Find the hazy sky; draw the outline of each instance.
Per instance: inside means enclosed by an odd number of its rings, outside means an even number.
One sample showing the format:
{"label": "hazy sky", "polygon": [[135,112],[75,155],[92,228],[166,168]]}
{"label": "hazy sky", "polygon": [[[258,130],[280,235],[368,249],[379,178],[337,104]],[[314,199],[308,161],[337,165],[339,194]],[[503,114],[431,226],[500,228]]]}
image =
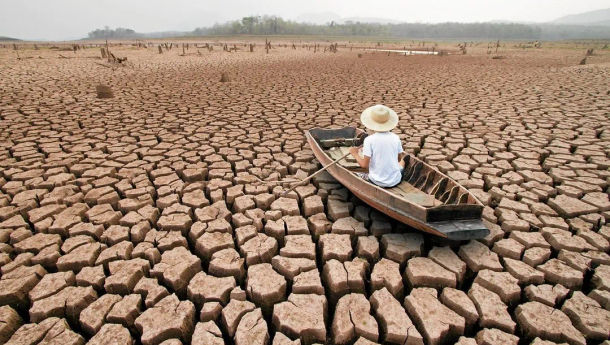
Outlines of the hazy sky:
{"label": "hazy sky", "polygon": [[260,15],[266,14],[279,15],[288,19],[294,19],[303,14],[323,12],[330,12],[343,17],[374,17],[413,22],[437,22],[450,21],[469,22],[499,20],[528,21],[537,22],[549,21],[562,16],[610,7],[610,0],[372,0],[260,0],[256,1],[238,0],[89,0],[0,0],[0,35],[26,39],[62,40],[86,37],[88,32],[104,26],[130,28],[140,32],[149,32],[173,30],[188,30],[253,14]]}

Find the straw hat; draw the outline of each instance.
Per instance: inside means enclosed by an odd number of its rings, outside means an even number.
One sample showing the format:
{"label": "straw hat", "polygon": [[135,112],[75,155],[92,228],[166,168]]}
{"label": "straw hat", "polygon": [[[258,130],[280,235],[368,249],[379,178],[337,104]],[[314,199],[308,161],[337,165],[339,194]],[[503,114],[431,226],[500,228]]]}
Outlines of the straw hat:
{"label": "straw hat", "polygon": [[392,130],[397,125],[398,121],[398,116],[396,112],[390,108],[384,105],[378,104],[365,109],[361,115],[361,122],[369,129],[375,131],[383,132]]}

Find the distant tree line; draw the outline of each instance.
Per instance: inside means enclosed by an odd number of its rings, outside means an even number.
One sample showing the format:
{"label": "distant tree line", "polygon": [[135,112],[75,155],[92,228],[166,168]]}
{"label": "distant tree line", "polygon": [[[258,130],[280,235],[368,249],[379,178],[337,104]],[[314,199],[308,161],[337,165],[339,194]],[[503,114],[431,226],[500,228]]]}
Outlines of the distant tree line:
{"label": "distant tree line", "polygon": [[323,35],[346,36],[384,36],[389,34],[387,26],[382,24],[365,23],[355,22],[347,22],[343,24],[339,24],[331,22],[326,25],[320,25],[303,23],[287,20],[274,16],[252,16],[245,17],[240,20],[232,21],[222,24],[217,24],[211,27],[205,28],[197,28],[192,32],[196,35],[284,35]]}
{"label": "distant tree line", "polygon": [[99,39],[122,38],[135,38],[140,36],[140,34],[136,33],[133,29],[123,28],[110,29],[107,25],[102,29],[97,29],[88,33],[88,38],[93,39]]}
{"label": "distant tree line", "polygon": [[555,24],[540,24],[541,32],[541,39],[548,40],[583,39],[610,39],[610,26],[591,26],[577,25]]}
{"label": "distant tree line", "polygon": [[541,38],[541,28],[532,26],[519,24],[479,23],[450,23],[430,24],[412,23],[390,24],[381,24],[354,22],[349,21],[341,24],[331,22],[326,25],[319,25],[295,22],[272,16],[266,16],[260,17],[252,16],[243,18],[239,21],[233,21],[222,24],[218,24],[208,28],[199,28],[194,30],[194,35],[238,35],[242,34],[255,35],[320,35],[343,36],[387,36],[405,38],[455,38],[490,39],[488,38],[505,39],[509,38],[518,39],[524,39]]}
{"label": "distant tree line", "polygon": [[121,28],[111,29],[107,27],[90,32],[87,36],[91,39],[127,38],[146,38],[176,36],[200,36],[215,35],[220,36],[243,35],[307,35],[330,36],[355,36],[388,37],[406,39],[429,39],[484,40],[488,39],[542,40],[575,39],[610,39],[610,26],[590,26],[546,24],[486,23],[457,23],[451,22],[434,24],[416,23],[385,24],[354,22],[349,21],[342,23],[331,22],[324,25],[295,22],[275,16],[249,16],[241,19],[207,27],[198,28],[190,32],[172,32],[148,34],[136,33],[133,29]]}
{"label": "distant tree line", "polygon": [[389,30],[391,36],[406,38],[457,39],[539,39],[542,31],[539,27],[521,24],[507,23],[462,23],[446,22],[448,23],[430,24],[412,23],[388,24]]}

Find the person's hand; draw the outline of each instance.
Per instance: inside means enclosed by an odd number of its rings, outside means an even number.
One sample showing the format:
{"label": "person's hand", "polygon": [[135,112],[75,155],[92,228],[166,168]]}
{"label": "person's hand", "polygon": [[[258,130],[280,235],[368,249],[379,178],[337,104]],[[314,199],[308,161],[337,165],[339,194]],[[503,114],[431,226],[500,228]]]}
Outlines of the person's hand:
{"label": "person's hand", "polygon": [[349,151],[353,156],[357,157],[359,154],[360,147],[351,147],[350,146]]}

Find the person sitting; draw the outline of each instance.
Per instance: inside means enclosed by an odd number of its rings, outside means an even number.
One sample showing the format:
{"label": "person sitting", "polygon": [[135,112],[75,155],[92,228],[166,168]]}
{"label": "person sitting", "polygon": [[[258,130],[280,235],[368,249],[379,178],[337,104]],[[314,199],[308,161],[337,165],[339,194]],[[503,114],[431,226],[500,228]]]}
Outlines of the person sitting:
{"label": "person sitting", "polygon": [[365,138],[362,147],[351,147],[350,152],[362,168],[368,169],[368,173],[355,173],[365,180],[373,183],[378,186],[387,188],[397,186],[401,181],[405,163],[403,159],[404,153],[399,137],[390,131],[398,125],[398,116],[395,111],[386,106],[378,104],[364,110],[361,115],[361,122],[368,129],[375,133]]}

